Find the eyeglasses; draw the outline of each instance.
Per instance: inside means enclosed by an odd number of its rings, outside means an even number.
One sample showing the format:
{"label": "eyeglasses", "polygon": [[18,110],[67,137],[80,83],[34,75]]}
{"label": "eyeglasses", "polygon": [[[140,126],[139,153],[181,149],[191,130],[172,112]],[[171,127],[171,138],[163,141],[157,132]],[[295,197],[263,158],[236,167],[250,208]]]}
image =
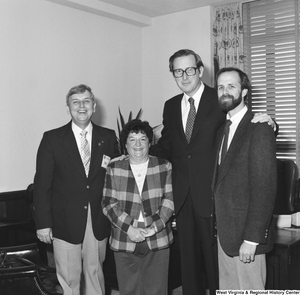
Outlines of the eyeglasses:
{"label": "eyeglasses", "polygon": [[173,76],[176,78],[180,78],[182,77],[184,73],[188,76],[194,76],[196,73],[197,68],[195,67],[189,67],[184,70],[181,69],[177,69],[173,70]]}

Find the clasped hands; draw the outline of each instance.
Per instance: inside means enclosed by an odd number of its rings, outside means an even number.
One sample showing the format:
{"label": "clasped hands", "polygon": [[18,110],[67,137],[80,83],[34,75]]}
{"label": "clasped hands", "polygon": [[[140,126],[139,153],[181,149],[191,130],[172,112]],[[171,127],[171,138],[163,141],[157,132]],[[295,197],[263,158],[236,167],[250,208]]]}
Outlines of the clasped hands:
{"label": "clasped hands", "polygon": [[148,237],[152,236],[155,234],[155,230],[152,228],[142,228],[134,227],[130,225],[129,230],[128,228],[127,234],[132,241],[136,243],[143,242],[147,236]]}

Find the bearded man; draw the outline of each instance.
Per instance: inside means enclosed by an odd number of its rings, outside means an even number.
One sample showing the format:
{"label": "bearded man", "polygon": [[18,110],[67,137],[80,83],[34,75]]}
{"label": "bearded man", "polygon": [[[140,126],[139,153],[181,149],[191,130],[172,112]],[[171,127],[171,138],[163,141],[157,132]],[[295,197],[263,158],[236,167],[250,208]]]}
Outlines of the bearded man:
{"label": "bearded man", "polygon": [[274,228],[272,224],[272,215],[276,194],[277,182],[276,149],[275,134],[267,123],[255,124],[250,123],[254,114],[247,108],[246,101],[251,88],[250,82],[246,74],[237,68],[222,68],[217,75],[217,86],[219,105],[222,111],[226,113],[227,120],[224,126],[220,128],[218,134],[219,148],[216,159],[213,181],[213,190],[218,241],[219,287],[223,290],[264,290],[266,280],[266,263],[265,254],[272,249],[274,241]]}

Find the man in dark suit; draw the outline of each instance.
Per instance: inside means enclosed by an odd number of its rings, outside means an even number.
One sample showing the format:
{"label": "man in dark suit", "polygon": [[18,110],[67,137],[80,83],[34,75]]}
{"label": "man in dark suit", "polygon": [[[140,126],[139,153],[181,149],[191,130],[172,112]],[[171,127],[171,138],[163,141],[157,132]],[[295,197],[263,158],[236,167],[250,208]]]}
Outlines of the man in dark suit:
{"label": "man in dark suit", "polygon": [[[196,295],[205,294],[206,284],[203,272],[205,271],[211,295],[215,294],[218,284],[217,249],[213,231],[213,200],[211,187],[216,151],[216,133],[225,120],[225,114],[219,109],[217,94],[215,90],[202,83],[201,78],[205,69],[200,56],[191,50],[184,49],[176,52],[169,58],[169,67],[179,88],[184,92],[166,101],[163,113],[163,126],[162,135],[157,144],[151,148],[151,154],[171,160],[173,170],[173,192],[181,258],[181,271],[183,294],[188,295]],[[254,121],[267,121],[274,122],[267,115],[259,115]]]}
{"label": "man in dark suit", "polygon": [[229,130],[226,136],[226,128],[222,128],[218,134],[219,147],[217,157],[213,184],[218,240],[218,252],[220,289],[227,290],[248,290],[253,289],[264,290],[266,277],[266,265],[265,254],[273,248],[273,229],[270,225],[275,201],[277,184],[276,145],[274,132],[265,124],[252,124],[253,113],[249,111],[245,103],[246,98],[251,86],[247,75],[239,69],[233,68],[222,68],[217,75],[217,88],[220,107],[227,115]]}
{"label": "man in dark suit", "polygon": [[118,150],[115,132],[92,123],[91,119],[96,107],[95,99],[90,87],[82,84],[70,89],[66,98],[67,110],[73,120],[66,125],[45,133],[38,149],[36,171],[34,182],[34,197],[35,219],[38,239],[46,243],[53,243],[54,253],[57,275],[65,295],[80,295],[80,279],[83,271],[84,277],[85,294],[90,295],[104,294],[105,290],[102,265],[105,258],[107,239],[110,233],[110,224],[107,218],[102,214],[101,201],[106,169],[110,159],[118,155]]}

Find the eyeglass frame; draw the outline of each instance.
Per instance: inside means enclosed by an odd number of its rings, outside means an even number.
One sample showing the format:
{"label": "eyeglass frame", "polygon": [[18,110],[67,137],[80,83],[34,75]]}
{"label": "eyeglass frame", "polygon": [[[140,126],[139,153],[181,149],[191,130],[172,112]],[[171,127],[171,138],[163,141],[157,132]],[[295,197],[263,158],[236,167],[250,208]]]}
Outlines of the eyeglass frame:
{"label": "eyeglass frame", "polygon": [[[184,73],[188,76],[192,76],[196,75],[196,72],[198,68],[196,67],[187,67],[185,70],[181,69],[176,69],[172,71],[172,73],[175,78],[179,78],[183,77]],[[188,74],[187,71],[188,70],[190,69],[194,69],[195,73],[194,71],[194,74]],[[182,75],[181,73],[181,76],[175,76],[175,71],[181,71]]]}

